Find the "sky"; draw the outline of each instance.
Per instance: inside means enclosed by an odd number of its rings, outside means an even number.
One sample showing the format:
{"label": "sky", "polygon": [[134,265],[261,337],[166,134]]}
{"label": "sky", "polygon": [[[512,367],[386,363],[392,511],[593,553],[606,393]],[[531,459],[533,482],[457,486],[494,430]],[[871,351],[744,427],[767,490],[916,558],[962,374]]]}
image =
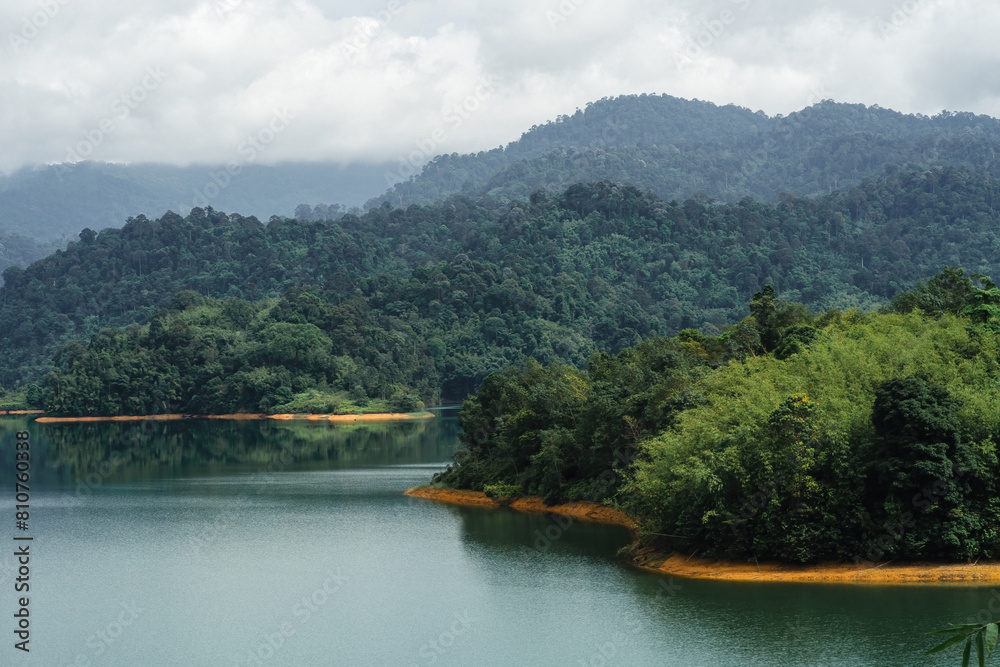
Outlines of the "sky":
{"label": "sky", "polygon": [[932,115],[946,109],[1000,116],[1000,3],[963,0],[697,0],[143,0],[4,0],[0,8],[0,171],[8,173],[23,166],[85,160],[184,164],[270,164],[286,161],[413,163],[444,153],[487,150],[517,139],[523,131],[605,97],[638,93],[663,93],[787,115],[826,98]]}

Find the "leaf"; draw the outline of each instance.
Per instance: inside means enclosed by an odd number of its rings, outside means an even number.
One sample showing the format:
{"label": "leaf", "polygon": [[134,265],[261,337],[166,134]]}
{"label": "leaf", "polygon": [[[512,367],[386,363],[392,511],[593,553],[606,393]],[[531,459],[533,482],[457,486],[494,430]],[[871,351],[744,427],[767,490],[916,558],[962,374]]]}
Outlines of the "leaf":
{"label": "leaf", "polygon": [[976,640],[976,647],[979,667],[985,667],[985,651],[984,632],[981,631],[975,634]]}
{"label": "leaf", "polygon": [[967,633],[963,634],[957,634],[935,647],[927,651],[924,655],[928,655],[940,652],[955,645],[968,638],[972,639],[968,636],[972,633]]}
{"label": "leaf", "polygon": [[983,628],[984,626],[980,624],[954,624],[947,628],[930,631],[926,634],[943,634],[952,633],[965,630],[966,631],[975,631]]}
{"label": "leaf", "polygon": [[971,654],[972,639],[970,635],[967,641],[963,654],[963,660],[962,667],[969,667]]}
{"label": "leaf", "polygon": [[991,623],[986,626],[985,635],[985,640],[987,651],[987,658],[992,654],[996,647],[998,642],[998,635],[1000,635],[1000,626],[996,623]]}

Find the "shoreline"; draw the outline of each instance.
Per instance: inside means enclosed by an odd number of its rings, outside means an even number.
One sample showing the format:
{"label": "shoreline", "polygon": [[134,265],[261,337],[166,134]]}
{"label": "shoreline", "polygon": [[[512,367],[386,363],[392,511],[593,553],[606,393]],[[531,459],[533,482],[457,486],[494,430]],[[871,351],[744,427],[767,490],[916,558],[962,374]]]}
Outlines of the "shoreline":
{"label": "shoreline", "polygon": [[[722,581],[833,584],[903,584],[980,585],[1000,582],[1000,561],[978,562],[973,564],[917,562],[901,563],[846,563],[826,562],[813,565],[796,565],[772,562],[757,563],[716,560],[659,551],[651,547],[635,549],[634,545],[628,556],[629,564],[645,571],[663,575]],[[506,506],[520,512],[561,514],[582,520],[628,527],[636,537],[638,530],[636,523],[623,511],[595,503],[582,501],[546,506],[540,497],[521,498],[505,506],[479,492],[422,486],[407,490],[404,495],[456,505],[497,509]]]}
{"label": "shoreline", "polygon": [[538,497],[521,497],[507,505],[499,503],[480,492],[423,486],[410,489],[403,493],[407,496],[426,499],[461,506],[491,508],[498,509],[504,507],[527,513],[551,513],[565,515],[583,521],[623,526],[633,531],[637,528],[635,524],[624,512],[601,504],[583,501],[578,501],[548,506]]}
{"label": "shoreline", "polygon": [[44,410],[31,410],[27,409],[23,410],[8,410],[0,410],[0,416],[12,416],[25,415],[40,414],[44,414]]}
{"label": "shoreline", "polygon": [[336,423],[373,422],[424,419],[435,418],[433,413],[374,413],[351,415],[309,414],[282,414],[242,413],[218,415],[184,414],[175,413],[171,414],[138,416],[53,417],[39,417],[34,420],[39,423],[77,423],[100,422],[151,421],[169,421],[202,419],[223,420],[267,420],[290,421],[294,420],[315,421],[324,421]]}

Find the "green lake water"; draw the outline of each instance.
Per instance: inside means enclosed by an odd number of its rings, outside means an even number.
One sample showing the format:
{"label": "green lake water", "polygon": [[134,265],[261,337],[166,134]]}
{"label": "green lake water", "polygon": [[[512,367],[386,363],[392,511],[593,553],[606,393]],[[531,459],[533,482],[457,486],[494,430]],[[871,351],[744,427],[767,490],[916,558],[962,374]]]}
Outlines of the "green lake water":
{"label": "green lake water", "polygon": [[[960,653],[925,659],[921,653],[934,641],[922,633],[987,611],[995,597],[991,588],[833,586],[712,582],[655,576],[626,566],[614,556],[629,539],[624,529],[499,510],[460,508],[403,496],[404,489],[424,483],[446,464],[457,445],[455,412],[443,410],[435,420],[351,427],[314,423],[200,421],[132,424],[41,425],[24,418],[0,418],[0,539],[6,544],[0,557],[0,665],[228,666],[267,665],[726,665],[959,665]],[[31,535],[30,654],[15,650],[14,534]],[[14,529],[14,432],[27,429],[32,445],[30,531]]]}

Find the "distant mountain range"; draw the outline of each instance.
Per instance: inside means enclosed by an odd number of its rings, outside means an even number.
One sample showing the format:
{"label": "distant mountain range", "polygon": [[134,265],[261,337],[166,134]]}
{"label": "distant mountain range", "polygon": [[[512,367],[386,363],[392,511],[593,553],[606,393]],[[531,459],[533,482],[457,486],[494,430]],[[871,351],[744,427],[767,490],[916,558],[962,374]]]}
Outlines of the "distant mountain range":
{"label": "distant mountain range", "polygon": [[121,227],[129,218],[141,214],[157,217],[170,210],[183,215],[196,206],[239,212],[265,221],[275,214],[309,220],[336,219],[351,207],[402,206],[434,203],[457,193],[476,198],[486,195],[500,202],[528,199],[533,192],[561,193],[572,184],[602,181],[629,183],[671,202],[697,196],[734,202],[747,197],[773,204],[784,191],[800,196],[845,191],[893,166],[921,168],[956,166],[1000,177],[997,155],[1000,144],[1000,121],[992,117],[946,112],[933,117],[903,114],[878,107],[825,101],[785,117],[772,117],[740,107],[658,95],[633,95],[601,100],[532,129],[505,147],[479,153],[442,155],[423,166],[421,172],[384,190],[389,182],[419,169],[421,165],[350,165],[293,163],[275,166],[247,165],[235,176],[209,166],[123,165],[86,162],[25,169],[0,179],[0,245],[16,250],[0,250],[0,271],[11,265],[23,267],[76,237],[83,228]]}
{"label": "distant mountain range", "polygon": [[22,169],[8,176],[0,176],[0,232],[15,233],[38,240],[75,239],[83,228],[100,229],[123,226],[128,218],[142,214],[158,217],[170,210],[185,216],[195,206],[241,211],[265,221],[273,215],[290,216],[299,202],[340,204],[349,207],[359,206],[386,187],[386,165],[356,165],[348,167],[332,164],[310,163],[289,163],[275,166],[245,165],[233,174],[224,167],[200,166],[178,167],[154,164],[129,165],[87,162]]}
{"label": "distant mountain range", "polygon": [[865,177],[882,175],[887,165],[926,167],[958,166],[1000,175],[997,156],[1000,145],[1000,120],[968,113],[943,112],[936,116],[908,115],[880,107],[824,101],[786,117],[770,116],[732,105],[722,106],[663,95],[635,95],[600,100],[573,114],[531,129],[509,146],[475,154],[438,156],[414,177],[368,203],[368,207],[387,201],[396,206],[437,201],[454,193],[524,199],[540,188],[556,194],[574,183],[607,180],[629,183],[669,200],[681,201],[700,193],[722,200],[735,202],[747,196],[770,204],[784,191],[800,196],[827,194],[855,186]]}

